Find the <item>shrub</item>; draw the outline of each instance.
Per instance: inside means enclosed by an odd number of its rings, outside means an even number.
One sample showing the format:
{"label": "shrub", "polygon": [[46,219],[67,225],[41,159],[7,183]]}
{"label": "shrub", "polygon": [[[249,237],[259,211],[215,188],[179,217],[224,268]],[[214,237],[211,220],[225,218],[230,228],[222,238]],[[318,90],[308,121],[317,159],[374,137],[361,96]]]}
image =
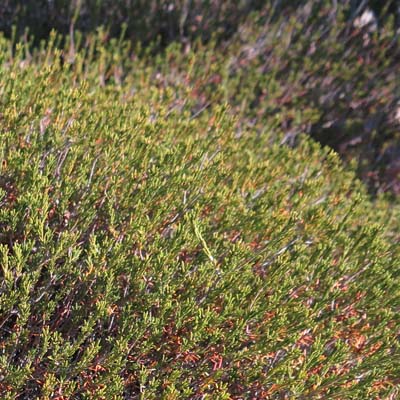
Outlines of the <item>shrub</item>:
{"label": "shrub", "polygon": [[[195,65],[193,87],[204,96],[198,100],[200,109],[206,104],[225,101],[230,103],[235,114],[240,116],[240,127],[250,124],[261,133],[264,126],[270,126],[271,115],[286,135],[286,141],[294,143],[298,132],[306,132],[324,145],[329,145],[340,153],[343,160],[354,164],[360,178],[366,182],[372,195],[381,192],[400,193],[398,174],[400,170],[398,138],[400,115],[400,103],[396,73],[399,61],[398,36],[399,16],[395,1],[355,0],[333,2],[329,0],[309,1],[272,1],[246,0],[234,2],[216,0],[148,1],[136,0],[102,1],[94,0],[64,1],[30,0],[22,2],[6,0],[0,6],[0,29],[10,36],[15,25],[14,37],[24,36],[27,43],[33,45],[25,31],[30,29],[37,41],[47,37],[53,28],[72,38],[74,27],[83,33],[82,42],[89,41],[92,34],[98,28],[102,30],[105,38],[128,38],[134,43],[151,44],[152,53],[162,53],[172,42],[179,43],[188,52],[201,41],[208,44],[208,48],[215,46],[212,64]],[[177,64],[174,59],[182,59],[177,50],[173,54],[174,69],[181,69],[182,75],[160,77],[168,82],[185,79],[187,63]],[[373,23],[364,27],[359,23],[365,10],[369,16],[374,11]]]}
{"label": "shrub", "polygon": [[93,40],[87,49],[59,52],[54,35],[46,46],[30,55],[26,44],[18,44],[14,53],[8,40],[0,40],[1,142],[1,197],[0,224],[1,284],[0,391],[4,399],[101,399],[294,398],[368,398],[398,395],[399,358],[399,326],[398,249],[387,237],[394,234],[382,225],[388,216],[372,206],[353,173],[344,171],[336,154],[300,135],[296,150],[279,142],[284,137],[271,118],[270,134],[255,135],[253,129],[243,129],[239,136],[228,108],[217,104],[195,111],[194,86],[189,78],[178,90],[156,78],[159,65],[151,67],[146,60],[123,57],[127,45]]}

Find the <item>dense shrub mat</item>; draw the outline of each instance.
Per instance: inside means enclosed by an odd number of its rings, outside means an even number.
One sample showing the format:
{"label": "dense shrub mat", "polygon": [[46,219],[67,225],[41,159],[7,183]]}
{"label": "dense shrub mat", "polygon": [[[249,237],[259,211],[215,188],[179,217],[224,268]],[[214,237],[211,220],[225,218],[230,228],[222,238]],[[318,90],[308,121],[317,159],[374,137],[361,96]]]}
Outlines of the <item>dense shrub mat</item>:
{"label": "dense shrub mat", "polygon": [[[0,100],[1,104],[0,317],[0,392],[4,399],[139,399],[386,398],[399,394],[399,254],[385,225],[386,213],[370,203],[354,174],[343,170],[336,154],[301,136],[295,149],[288,147],[272,119],[269,134],[258,135],[251,128],[239,130],[228,108],[214,103],[195,111],[195,87],[189,79],[176,89],[155,78],[155,70],[133,58],[120,60],[121,44],[114,43],[111,51],[99,40],[85,51],[64,55],[49,43],[32,56],[22,43],[14,50],[8,41],[1,39]],[[119,74],[122,62],[130,65],[123,80]]]}

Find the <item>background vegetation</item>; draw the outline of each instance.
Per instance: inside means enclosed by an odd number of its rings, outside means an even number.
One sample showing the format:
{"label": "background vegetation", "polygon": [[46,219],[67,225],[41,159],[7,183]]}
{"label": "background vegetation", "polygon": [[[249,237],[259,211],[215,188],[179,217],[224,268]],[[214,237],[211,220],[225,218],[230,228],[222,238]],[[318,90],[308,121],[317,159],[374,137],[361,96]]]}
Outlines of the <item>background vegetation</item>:
{"label": "background vegetation", "polygon": [[239,29],[241,23],[252,13],[268,8],[272,20],[282,15],[286,15],[305,5],[329,7],[334,15],[338,8],[344,8],[348,20],[354,19],[367,8],[373,10],[381,21],[393,16],[397,22],[400,13],[397,0],[382,1],[378,0],[351,0],[333,1],[319,0],[312,2],[305,0],[242,0],[231,2],[216,0],[201,1],[197,0],[115,0],[26,0],[22,1],[4,0],[1,6],[1,29],[10,34],[13,24],[21,35],[28,27],[36,38],[46,38],[53,28],[64,34],[68,34],[71,26],[85,32],[90,32],[101,26],[108,26],[111,35],[120,35],[122,24],[127,24],[126,37],[132,40],[144,42],[153,41],[160,37],[163,44],[173,41],[184,41],[200,37],[204,40],[216,36],[222,39],[229,37]]}
{"label": "background vegetation", "polygon": [[[160,9],[173,14],[176,25],[187,2],[154,3],[154,8],[132,8],[132,13],[143,10],[142,33],[133,40],[131,22],[120,32],[112,26],[91,31],[102,21],[119,23],[117,9],[127,3],[115,3],[115,8],[83,1],[79,4],[48,2],[31,14],[29,2],[2,4],[9,21],[19,21],[14,33],[0,37],[0,164],[0,396],[6,399],[335,399],[393,399],[400,395],[399,251],[398,160],[397,80],[398,46],[395,18],[389,2],[374,26],[355,23],[364,10],[353,2],[240,2],[233,8],[214,1],[207,9],[194,1],[185,20],[168,33]],[[39,18],[56,9],[59,20],[48,19],[48,28],[18,37],[30,23],[25,18]],[[63,34],[47,31],[54,22]]]}

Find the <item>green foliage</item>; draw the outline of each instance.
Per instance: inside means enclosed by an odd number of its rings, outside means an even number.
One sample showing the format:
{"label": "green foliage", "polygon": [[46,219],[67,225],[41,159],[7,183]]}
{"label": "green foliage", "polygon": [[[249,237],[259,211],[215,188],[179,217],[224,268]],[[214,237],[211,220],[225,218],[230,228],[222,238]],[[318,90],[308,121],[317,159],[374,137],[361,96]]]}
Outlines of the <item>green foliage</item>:
{"label": "green foliage", "polygon": [[[103,41],[129,39],[135,48],[139,42],[146,45],[148,54],[158,54],[160,58],[159,70],[155,74],[160,84],[185,88],[187,78],[194,89],[193,100],[197,102],[196,112],[214,103],[229,102],[233,113],[239,117],[239,131],[250,125],[261,134],[273,122],[284,134],[284,142],[294,146],[298,133],[307,133],[322,144],[334,148],[348,164],[354,166],[359,177],[366,183],[372,196],[380,192],[400,193],[399,176],[400,169],[399,148],[400,97],[397,73],[400,53],[398,39],[399,11],[394,0],[357,0],[335,1],[328,0],[276,1],[246,0],[231,2],[216,0],[182,0],[178,1],[154,0],[88,0],[66,1],[28,0],[24,1],[6,0],[0,4],[0,29],[12,38],[21,37],[29,50],[42,39],[47,39],[52,28],[64,34],[55,45],[61,48],[70,46],[66,60],[72,60],[77,47],[90,48],[94,32],[100,30]],[[103,74],[100,79],[114,77],[119,80],[126,74],[124,57],[109,62],[116,68],[108,77]],[[374,11],[376,20],[369,25],[362,26],[359,21],[364,10]],[[208,44],[205,55],[194,58],[191,49],[198,48],[199,42]],[[73,32],[75,28],[82,32],[78,38]],[[149,63],[154,72],[154,59]],[[36,40],[30,39],[28,32],[32,33]],[[161,55],[165,51],[169,57]]]}
{"label": "green foliage", "polygon": [[301,135],[295,149],[284,145],[284,135],[273,116],[265,119],[264,135],[255,135],[255,127],[238,126],[228,105],[223,106],[215,89],[215,101],[204,108],[196,79],[207,78],[219,67],[218,57],[205,48],[183,55],[173,47],[153,62],[139,49],[132,51],[127,43],[105,42],[100,34],[80,48],[78,36],[74,48],[57,49],[57,36],[32,53],[25,44],[17,44],[15,51],[7,40],[0,40],[1,143],[0,279],[0,392],[4,399],[112,399],[367,398],[398,395],[399,358],[399,252],[392,240],[398,231],[383,208],[371,204],[353,173],[344,171],[336,154]]}

